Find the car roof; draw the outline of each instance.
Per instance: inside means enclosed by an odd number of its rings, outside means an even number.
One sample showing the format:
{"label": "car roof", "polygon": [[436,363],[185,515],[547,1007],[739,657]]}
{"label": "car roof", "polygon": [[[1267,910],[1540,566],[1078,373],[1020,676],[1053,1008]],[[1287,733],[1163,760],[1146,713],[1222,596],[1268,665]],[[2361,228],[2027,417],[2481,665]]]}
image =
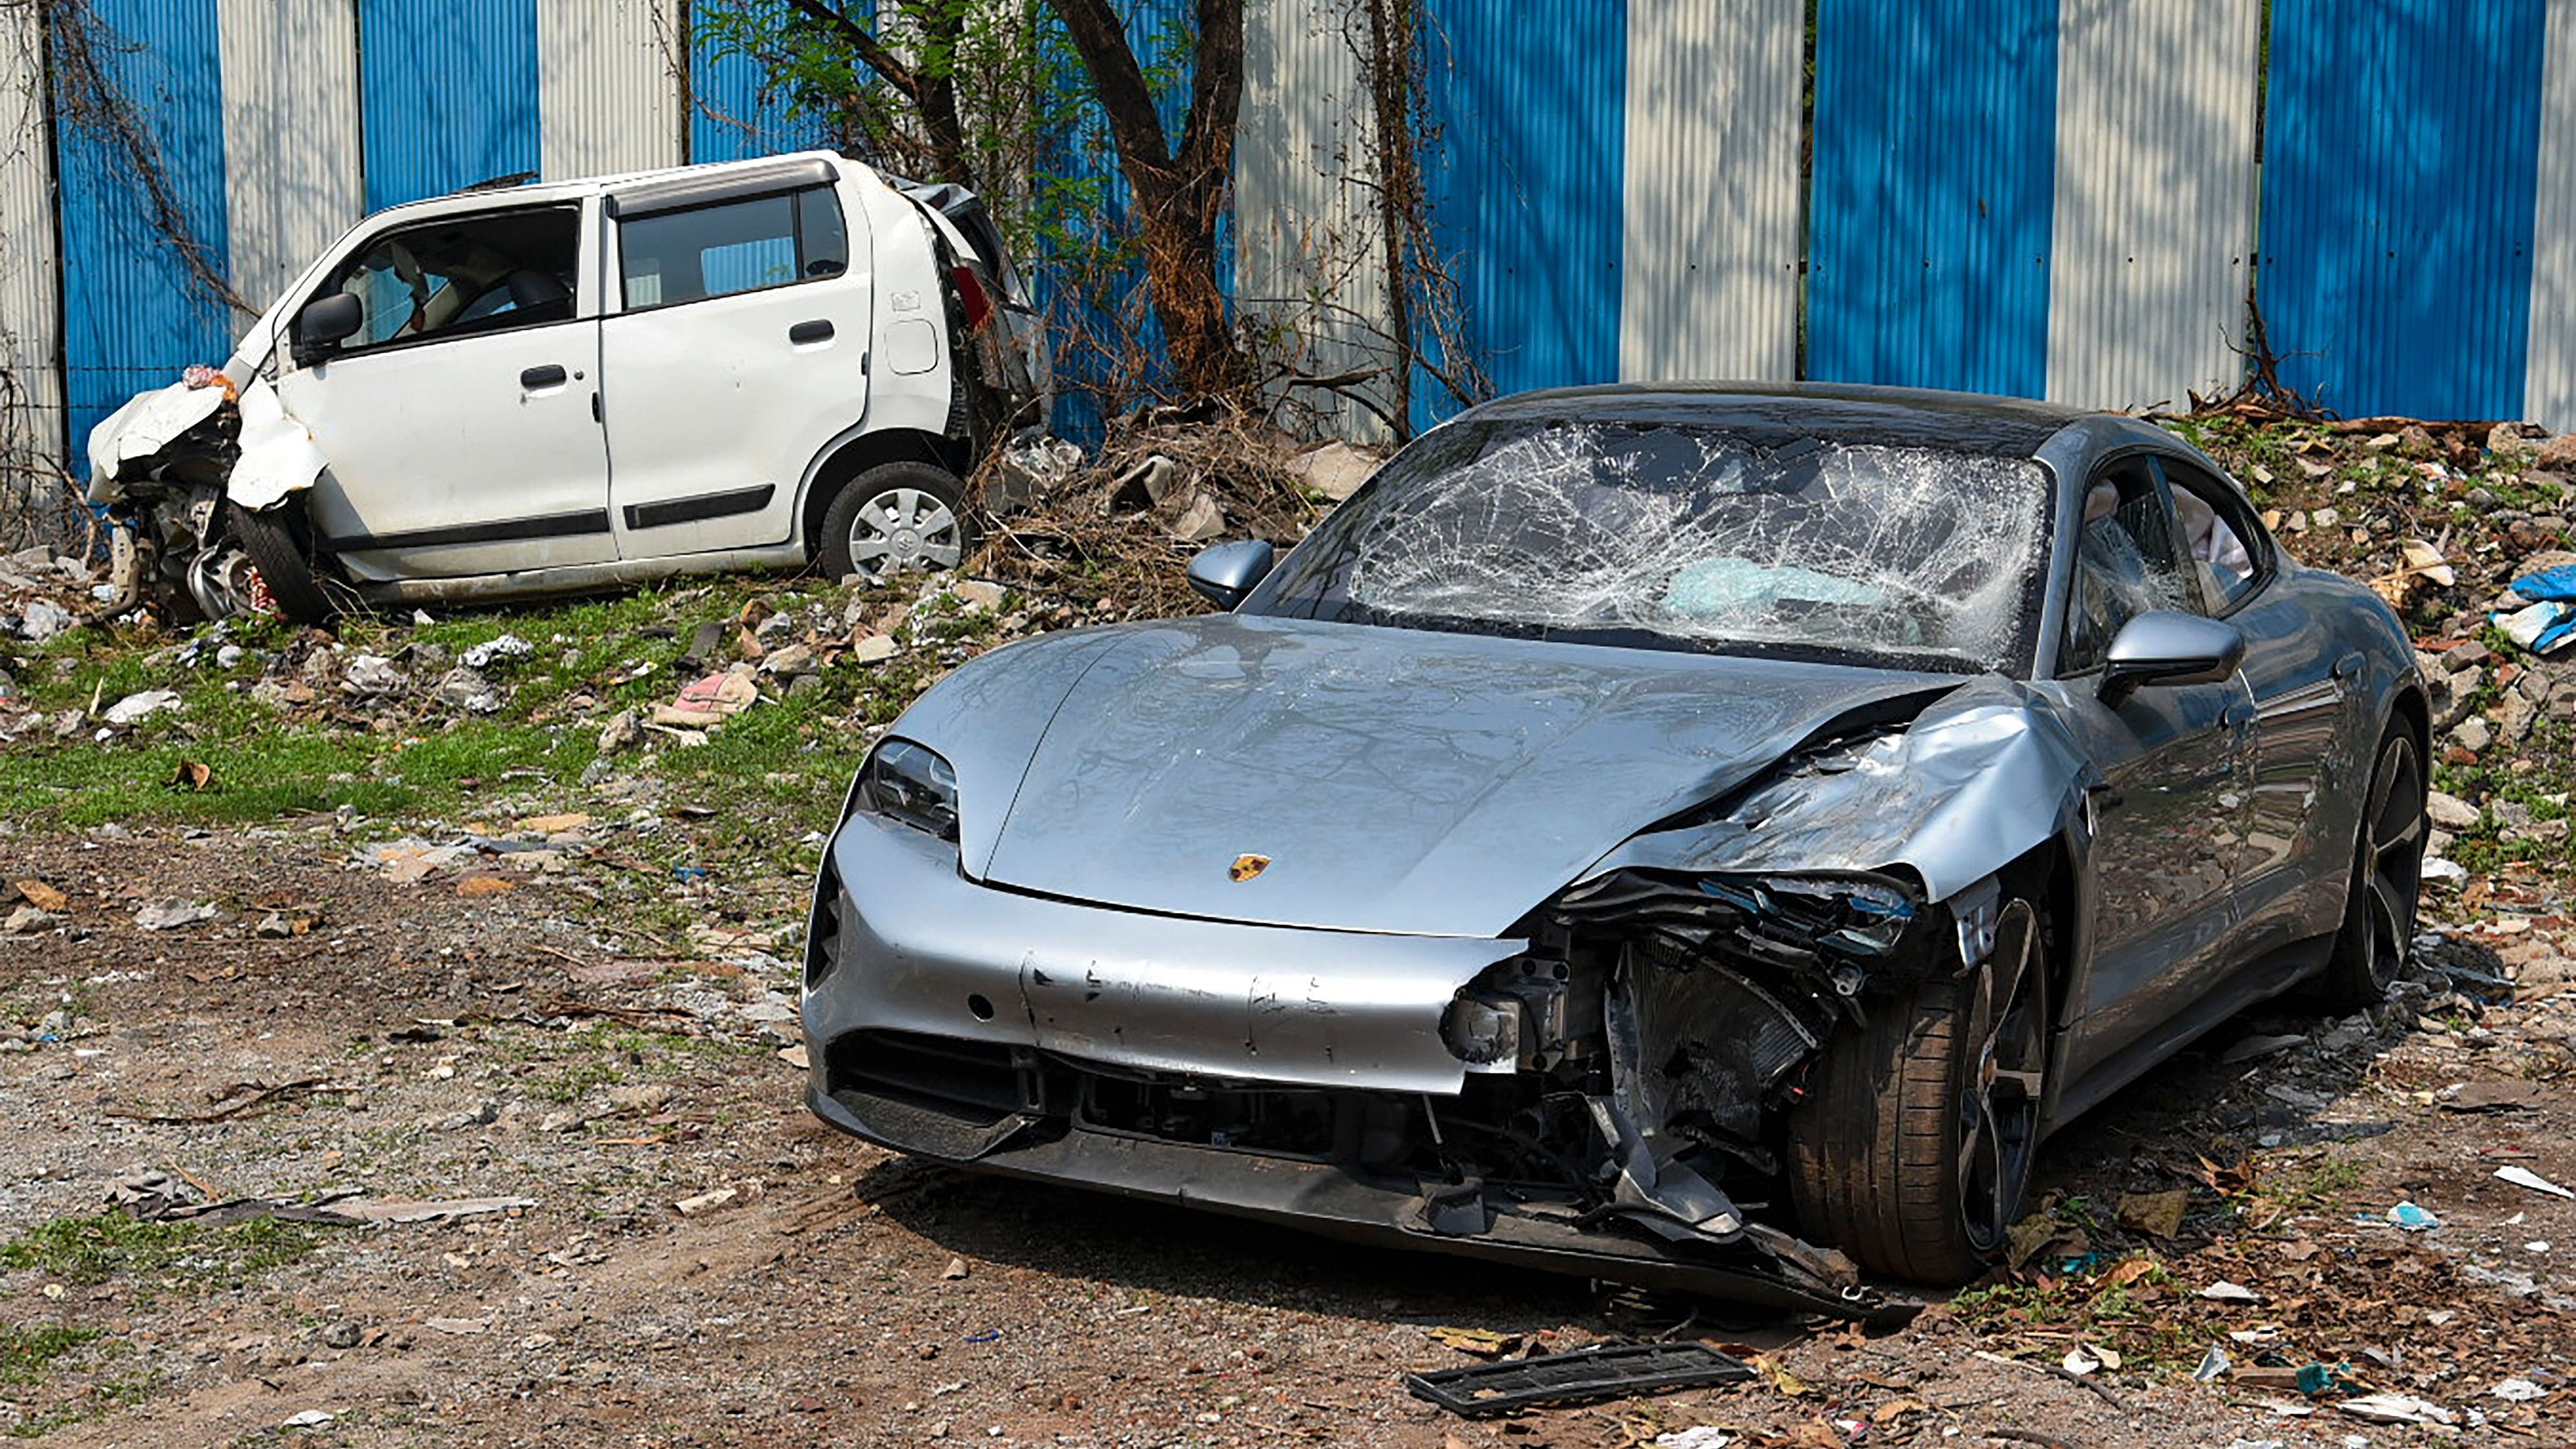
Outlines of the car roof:
{"label": "car roof", "polygon": [[724,161],[511,185],[493,184],[455,191],[383,208],[361,219],[361,227],[389,220],[433,219],[450,214],[573,201],[634,186],[683,178],[718,178],[733,172],[772,169],[784,163],[822,159],[847,172],[868,170],[846,162],[836,153],[822,149]]}
{"label": "car roof", "polygon": [[1461,415],[1461,421],[1589,421],[1686,425],[1736,433],[1765,448],[1807,438],[1866,445],[1931,447],[1998,456],[2032,457],[2051,438],[2078,421],[2119,416],[2066,405],[1970,393],[1831,383],[1714,381],[1613,384],[1526,392],[1484,404]]}

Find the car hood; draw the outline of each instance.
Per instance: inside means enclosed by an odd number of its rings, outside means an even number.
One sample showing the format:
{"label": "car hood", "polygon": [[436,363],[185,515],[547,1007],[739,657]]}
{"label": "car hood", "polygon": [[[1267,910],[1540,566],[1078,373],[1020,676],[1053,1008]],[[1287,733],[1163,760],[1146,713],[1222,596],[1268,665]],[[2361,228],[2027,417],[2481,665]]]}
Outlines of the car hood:
{"label": "car hood", "polygon": [[[1190,917],[1373,932],[1494,936],[1638,830],[1740,783],[1842,716],[1896,701],[1909,710],[1962,683],[1957,676],[1227,615],[1133,627],[1110,640],[1067,692],[1040,737],[981,874],[991,883],[1054,896]],[[1245,880],[1236,863],[1249,856],[1267,862]]]}

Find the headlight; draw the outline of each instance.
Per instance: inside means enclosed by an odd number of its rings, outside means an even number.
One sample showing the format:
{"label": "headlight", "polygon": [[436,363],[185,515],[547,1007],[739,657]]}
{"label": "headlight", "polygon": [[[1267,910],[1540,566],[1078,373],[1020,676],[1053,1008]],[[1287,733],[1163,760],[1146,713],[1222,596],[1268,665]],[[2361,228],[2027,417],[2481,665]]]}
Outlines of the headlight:
{"label": "headlight", "polygon": [[892,738],[882,741],[863,766],[853,793],[853,807],[883,815],[948,840],[957,838],[958,829],[956,776],[953,767],[936,752],[905,740]]}

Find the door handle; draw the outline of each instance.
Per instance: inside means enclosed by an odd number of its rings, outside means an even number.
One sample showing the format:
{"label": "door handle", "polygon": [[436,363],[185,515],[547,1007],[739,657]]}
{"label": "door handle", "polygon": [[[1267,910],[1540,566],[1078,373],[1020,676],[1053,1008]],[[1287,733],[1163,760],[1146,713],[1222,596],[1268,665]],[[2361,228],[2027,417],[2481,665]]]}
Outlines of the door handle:
{"label": "door handle", "polygon": [[834,324],[828,320],[810,320],[794,324],[788,331],[788,340],[795,345],[805,345],[831,340],[835,334]]}
{"label": "door handle", "polygon": [[523,389],[534,390],[562,385],[568,380],[567,370],[561,365],[548,364],[524,369],[519,378]]}

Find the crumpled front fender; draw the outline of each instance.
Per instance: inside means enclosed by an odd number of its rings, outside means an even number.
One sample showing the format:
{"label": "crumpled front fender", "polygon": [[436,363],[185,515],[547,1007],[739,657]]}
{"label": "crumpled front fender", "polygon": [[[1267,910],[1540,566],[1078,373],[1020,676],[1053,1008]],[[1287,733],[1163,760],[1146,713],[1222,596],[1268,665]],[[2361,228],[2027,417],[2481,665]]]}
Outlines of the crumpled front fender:
{"label": "crumpled front fender", "polygon": [[239,403],[241,422],[238,457],[227,480],[227,500],[252,511],[271,509],[292,493],[312,488],[328,461],[305,426],[286,411],[282,400],[264,380],[255,377],[243,388]]}
{"label": "crumpled front fender", "polygon": [[1907,729],[1825,754],[1793,758],[1714,821],[1636,836],[1593,867],[1584,879],[1635,868],[1688,872],[1913,871],[1931,900],[1946,899],[2060,833],[2085,843],[2083,796],[2092,768],[2073,738],[2025,687],[1996,675],[1962,688],[1928,710]]}

